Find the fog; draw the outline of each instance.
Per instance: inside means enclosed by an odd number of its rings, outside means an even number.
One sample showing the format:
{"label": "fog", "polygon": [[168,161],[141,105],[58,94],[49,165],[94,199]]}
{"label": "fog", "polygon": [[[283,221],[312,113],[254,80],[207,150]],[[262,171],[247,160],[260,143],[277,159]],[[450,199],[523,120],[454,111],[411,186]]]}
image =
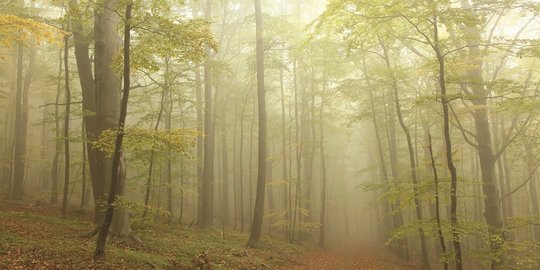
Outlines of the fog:
{"label": "fog", "polygon": [[[35,207],[62,219],[81,219],[90,238],[98,237],[94,258],[105,257],[105,246],[122,247],[115,242],[106,244],[108,237],[124,237],[149,246],[148,228],[202,228],[196,235],[218,231],[223,239],[246,236],[248,248],[264,249],[282,242],[301,248],[324,250],[376,251],[408,266],[396,269],[540,269],[539,143],[540,29],[539,1],[417,1],[299,0],[75,1],[0,1],[0,113],[1,137],[0,210],[11,214],[15,204],[32,214]],[[8,226],[8,213],[0,232],[7,258],[20,249]],[[251,269],[224,264],[223,269]],[[211,269],[194,264],[191,269]]]}

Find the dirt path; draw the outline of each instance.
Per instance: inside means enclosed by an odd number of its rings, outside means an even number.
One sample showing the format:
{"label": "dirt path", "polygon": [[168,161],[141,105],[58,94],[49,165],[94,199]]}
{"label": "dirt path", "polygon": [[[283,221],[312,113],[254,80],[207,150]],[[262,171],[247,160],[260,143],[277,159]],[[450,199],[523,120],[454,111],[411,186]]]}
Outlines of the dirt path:
{"label": "dirt path", "polygon": [[319,250],[310,252],[302,256],[292,259],[290,265],[278,269],[281,270],[357,270],[412,270],[417,269],[414,264],[407,263],[388,255],[366,247],[343,247],[325,251]]}

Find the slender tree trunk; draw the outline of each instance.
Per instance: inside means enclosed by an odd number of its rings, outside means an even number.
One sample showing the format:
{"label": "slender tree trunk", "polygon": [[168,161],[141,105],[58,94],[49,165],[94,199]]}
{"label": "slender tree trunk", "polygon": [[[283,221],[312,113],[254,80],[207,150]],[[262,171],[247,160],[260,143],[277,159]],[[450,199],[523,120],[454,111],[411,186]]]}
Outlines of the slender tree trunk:
{"label": "slender tree trunk", "polygon": [[450,134],[449,113],[449,100],[447,96],[445,70],[445,58],[441,53],[439,47],[439,32],[437,18],[436,16],[434,19],[434,48],[437,58],[439,66],[439,85],[441,96],[441,104],[443,112],[443,130],[446,154],[446,161],[448,169],[451,175],[450,198],[450,217],[452,229],[452,236],[455,256],[456,270],[463,270],[462,260],[461,243],[458,227],[457,210],[457,173],[453,162],[452,143]]}
{"label": "slender tree trunk", "polygon": [[[205,227],[213,225],[214,209],[213,210],[214,198],[214,151],[215,139],[213,118],[212,83],[212,75],[211,66],[209,61],[205,61],[204,68],[205,109],[204,120],[204,159],[203,176],[202,199],[202,219],[199,226]],[[205,17],[209,19],[211,18],[212,6],[212,0],[206,0],[206,8]],[[210,48],[206,47],[206,52],[209,58],[210,52]]]}
{"label": "slender tree trunk", "polygon": [[256,199],[250,238],[247,244],[248,247],[258,247],[260,244],[260,238],[262,230],[262,226],[264,213],[264,206],[266,182],[266,149],[267,145],[266,138],[266,104],[265,100],[264,65],[263,31],[261,4],[260,0],[254,0],[255,4],[256,30],[257,74],[258,111],[259,121],[258,131],[259,135],[258,144],[258,166],[257,189]]}
{"label": "slender tree trunk", "polygon": [[[169,218],[169,222],[171,222],[173,214],[173,194],[172,171],[172,167],[171,154],[170,149],[167,150],[168,154],[166,171],[167,191],[167,209],[170,213]],[[166,128],[167,132],[170,132],[172,127],[172,114],[174,106],[173,98],[173,94],[171,89],[169,89],[169,82],[167,78],[166,83],[168,91],[168,102],[167,100],[169,106],[167,111],[166,124]],[[167,68],[167,73],[168,75],[169,69],[169,60],[168,57],[166,62]],[[181,175],[181,190],[183,187],[183,175]],[[166,78],[169,77],[166,74]],[[183,196],[183,194],[180,195]]]}
{"label": "slender tree trunk", "polygon": [[69,82],[69,35],[64,36],[64,68],[65,90],[65,103],[64,128],[64,145],[65,155],[64,188],[62,206],[62,216],[66,218],[68,199],[69,186],[70,172],[69,134],[69,122],[71,103],[71,94]]}
{"label": "slender tree trunk", "polygon": [[238,213],[237,188],[237,178],[239,174],[238,175],[237,160],[237,153],[236,149],[237,141],[237,136],[238,114],[238,106],[235,106],[234,113],[234,122],[233,143],[233,165],[232,163],[233,171],[233,200],[234,216],[233,214],[234,220],[234,229],[237,230],[237,219]]}
{"label": "slender tree trunk", "polygon": [[[370,84],[370,79],[367,72],[368,71],[366,63],[364,58],[363,64],[364,72],[366,75],[366,79],[368,86],[373,126],[377,143],[379,166],[382,178],[383,184],[390,185],[390,181],[388,175],[381,137],[378,121],[377,112],[375,106],[375,101],[372,88],[374,87]],[[390,238],[390,234],[394,227],[392,218],[390,216],[394,207],[389,204],[387,200],[382,201],[383,226],[384,236],[385,240]],[[399,242],[397,247],[393,246],[396,252],[401,253],[399,249]]]}
{"label": "slender tree trunk", "polygon": [[55,153],[53,159],[51,171],[51,177],[52,183],[51,187],[50,202],[52,204],[58,203],[58,180],[60,167],[59,162],[60,154],[61,156],[62,144],[60,138],[61,134],[60,132],[59,111],[59,107],[61,92],[61,87],[62,67],[63,63],[62,58],[62,52],[60,52],[58,56],[59,65],[58,69],[57,78],[57,89],[55,103],[55,112],[54,117],[55,127]]}
{"label": "slender tree trunk", "polygon": [[256,114],[255,112],[257,109],[256,104],[257,103],[253,102],[253,112],[251,120],[251,124],[249,134],[249,160],[248,179],[249,199],[248,210],[249,208],[248,216],[248,220],[252,220],[253,208],[254,197],[253,194],[254,190],[253,189],[253,170],[254,172],[253,165],[253,149],[255,121]]}
{"label": "slender tree trunk", "polygon": [[291,187],[291,182],[289,178],[287,166],[287,151],[286,144],[287,146],[286,127],[285,100],[284,87],[284,82],[283,69],[280,69],[280,86],[281,102],[282,124],[282,167],[282,175],[285,182],[283,185],[283,198],[284,226],[284,230],[285,238],[288,239],[290,235],[289,233],[290,227],[290,220],[288,217],[290,216],[289,212],[290,210],[288,206],[289,204],[289,198],[288,194]]}
{"label": "slender tree trunk", "polygon": [[247,94],[242,107],[240,118],[240,134],[239,157],[239,173],[240,195],[240,210],[241,228],[241,232],[244,232],[244,207],[245,209],[244,202],[244,187],[243,174],[244,176],[243,167],[243,158],[244,124],[244,119],[245,109],[247,101],[249,94]]}
{"label": "slender tree trunk", "polygon": [[[47,106],[43,108],[42,124],[41,131],[41,136],[40,167],[40,176],[41,188],[44,192],[48,191],[50,184],[50,178],[48,172],[48,145],[49,147],[48,138],[48,128],[47,119],[49,111]],[[9,127],[9,124],[6,120],[6,123]]]}
{"label": "slender tree trunk", "polygon": [[227,127],[226,116],[226,102],[227,101],[223,100],[223,105],[224,107],[222,113],[222,120],[221,144],[222,160],[221,158],[222,166],[222,207],[221,211],[224,225],[230,225],[229,210],[229,164],[228,157],[227,136],[227,132],[226,125]]}
{"label": "slender tree trunk", "polygon": [[[399,178],[398,164],[397,137],[395,123],[395,111],[394,106],[391,106],[394,102],[391,95],[385,94],[387,101],[389,105],[385,106],[385,117],[387,121],[386,127],[388,144],[388,149],[390,157],[390,166],[392,177],[391,184],[396,185]],[[392,216],[393,218],[394,228],[397,229],[403,226],[404,224],[403,212],[400,208],[399,203],[392,203],[391,206],[391,211],[396,213]],[[409,259],[409,255],[408,240],[405,238],[398,240],[399,251],[401,258]]]}
{"label": "slender tree trunk", "polygon": [[86,135],[84,120],[83,118],[81,137],[82,137],[82,145],[81,143],[82,148],[81,153],[82,151],[82,192],[80,208],[87,208],[89,203],[89,190],[87,182],[87,173],[86,175],[87,167],[87,156],[86,149],[87,145],[86,140]]}
{"label": "slender tree trunk", "polygon": [[319,141],[321,164],[321,202],[320,200],[321,208],[320,217],[319,240],[319,247],[324,248],[326,247],[326,209],[327,205],[326,201],[327,191],[327,174],[326,163],[324,139],[324,113],[326,93],[326,76],[323,76],[322,88],[319,119],[320,129]]}
{"label": "slender tree trunk", "polygon": [[294,94],[295,104],[294,108],[295,112],[295,125],[296,153],[296,186],[294,202],[294,211],[292,214],[292,221],[290,241],[294,241],[295,232],[297,223],[298,213],[300,207],[300,203],[299,199],[301,196],[302,168],[302,164],[301,160],[303,147],[302,145],[303,141],[303,130],[300,124],[300,119],[298,101],[299,100],[298,95],[297,72],[297,64],[295,59],[293,64],[294,90]]}
{"label": "slender tree trunk", "polygon": [[[396,111],[399,123],[405,135],[408,149],[410,166],[411,173],[411,177],[413,184],[414,202],[417,220],[422,223],[423,217],[422,205],[419,198],[418,183],[416,160],[411,136],[409,128],[406,125],[403,118],[398,92],[397,80],[393,73],[391,75],[392,83],[393,97]],[[430,269],[427,246],[423,227],[419,226],[419,231],[423,269]],[[387,67],[390,72],[392,72],[392,67],[388,55],[387,49],[381,38],[379,41],[384,53],[385,61]]]}
{"label": "slender tree trunk", "polygon": [[195,88],[197,116],[197,136],[196,143],[197,157],[196,161],[197,165],[197,218],[199,224],[202,220],[202,201],[203,173],[203,122],[203,110],[202,89],[201,76],[199,67],[196,67],[195,74]]}
{"label": "slender tree trunk", "polygon": [[[145,208],[143,213],[143,217],[146,217],[148,212],[150,201],[150,195],[153,188],[153,179],[154,163],[155,150],[152,148],[150,151],[150,155],[149,166],[146,184],[145,199],[144,204],[145,202]],[[165,107],[165,101],[168,89],[167,81],[162,88],[160,106],[158,116],[156,122],[154,126],[154,131],[158,131],[161,121]],[[168,69],[165,73],[167,73]],[[167,65],[168,67],[168,62]]]}
{"label": "slender tree trunk", "polygon": [[21,200],[24,194],[24,180],[25,158],[25,153],[26,137],[23,133],[25,123],[23,121],[23,91],[23,77],[24,45],[19,42],[17,53],[17,66],[16,87],[15,110],[15,114],[14,143],[14,163],[13,194],[13,198]]}
{"label": "slender tree trunk", "polygon": [[[437,228],[437,232],[439,239],[442,254],[447,257],[447,250],[441,224],[439,187],[439,181],[437,169],[433,151],[432,141],[430,132],[429,127],[425,127],[427,128],[427,136],[428,138],[427,147],[429,151],[430,161],[434,179],[435,205],[436,218]],[[443,262],[443,266],[445,270],[448,270],[448,259],[444,257]]]}

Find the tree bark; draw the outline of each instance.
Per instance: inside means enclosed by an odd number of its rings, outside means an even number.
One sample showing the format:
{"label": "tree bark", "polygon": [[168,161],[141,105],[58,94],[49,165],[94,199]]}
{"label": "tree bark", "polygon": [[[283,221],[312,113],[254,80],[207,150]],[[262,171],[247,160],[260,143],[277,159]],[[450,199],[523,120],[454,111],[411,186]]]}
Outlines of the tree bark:
{"label": "tree bark", "polygon": [[125,171],[123,171],[122,160],[122,145],[124,134],[125,121],[126,119],[130,88],[130,40],[131,22],[132,2],[128,2],[126,8],[125,17],[124,46],[123,50],[124,54],[123,68],[124,88],[122,98],[117,132],[116,137],[115,148],[111,173],[112,177],[110,183],[105,216],[99,232],[94,257],[99,258],[105,256],[105,245],[109,231],[113,218],[113,212],[115,207],[113,204],[117,199],[117,191],[121,191],[123,188],[123,182],[121,178],[125,178]]}
{"label": "tree bark", "polygon": [[65,102],[64,129],[64,149],[65,153],[64,182],[64,186],[62,206],[62,216],[66,218],[68,199],[70,172],[69,132],[69,123],[71,100],[71,94],[69,82],[69,35],[65,35],[64,40],[64,69],[65,91]]}
{"label": "tree bark", "polygon": [[[206,60],[204,64],[204,86],[205,94],[204,135],[204,155],[202,197],[202,204],[201,208],[202,214],[202,219],[199,225],[203,227],[213,226],[214,208],[214,151],[215,139],[213,118],[212,83],[212,74],[210,61]],[[212,0],[207,0],[205,16],[207,19],[211,19],[212,5]],[[206,47],[206,51],[207,57],[210,57],[210,48]]]}
{"label": "tree bark", "polygon": [[[423,219],[423,214],[421,202],[419,198],[416,160],[411,135],[409,129],[405,123],[403,115],[402,116],[401,106],[398,93],[397,79],[393,73],[387,49],[383,41],[379,37],[379,42],[383,50],[386,66],[391,74],[393,98],[398,120],[401,128],[405,135],[408,149],[410,166],[412,183],[413,183],[414,203],[417,221],[421,223]],[[419,231],[421,250],[422,263],[423,269],[430,269],[427,246],[423,227],[419,226]]]}
{"label": "tree bark", "polygon": [[13,160],[14,158],[13,189],[13,197],[16,199],[21,200],[24,194],[24,179],[26,138],[25,134],[22,134],[24,130],[23,115],[23,85],[24,45],[19,42],[17,52],[17,64],[16,87],[15,112],[14,143],[14,153]]}
{"label": "tree bark", "polygon": [[250,238],[248,241],[247,246],[252,248],[260,246],[260,238],[262,230],[262,226],[264,213],[264,207],[266,183],[266,149],[267,145],[266,138],[266,103],[265,99],[264,64],[263,31],[261,0],[254,0],[255,4],[256,30],[256,42],[257,74],[258,118],[258,131],[259,135],[258,142],[258,166],[257,189],[253,219],[251,230]]}
{"label": "tree bark", "polygon": [[452,146],[452,142],[450,134],[449,115],[449,100],[447,96],[445,67],[445,59],[440,50],[439,39],[439,32],[437,18],[436,16],[434,19],[434,50],[436,54],[439,66],[439,85],[441,96],[441,104],[443,112],[443,129],[446,154],[446,161],[448,169],[451,175],[450,200],[450,217],[452,229],[452,234],[455,256],[456,270],[463,270],[462,260],[461,243],[458,227],[457,210],[457,173],[453,161]]}

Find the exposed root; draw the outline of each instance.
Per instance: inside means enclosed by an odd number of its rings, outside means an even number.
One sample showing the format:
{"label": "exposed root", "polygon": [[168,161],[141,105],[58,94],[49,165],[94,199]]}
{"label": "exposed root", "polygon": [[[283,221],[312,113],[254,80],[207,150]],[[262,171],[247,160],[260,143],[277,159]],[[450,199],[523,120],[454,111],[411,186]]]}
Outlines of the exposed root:
{"label": "exposed root", "polygon": [[81,237],[86,238],[91,238],[97,235],[99,231],[99,226],[95,226],[94,230],[91,231],[85,234],[82,234]]}

